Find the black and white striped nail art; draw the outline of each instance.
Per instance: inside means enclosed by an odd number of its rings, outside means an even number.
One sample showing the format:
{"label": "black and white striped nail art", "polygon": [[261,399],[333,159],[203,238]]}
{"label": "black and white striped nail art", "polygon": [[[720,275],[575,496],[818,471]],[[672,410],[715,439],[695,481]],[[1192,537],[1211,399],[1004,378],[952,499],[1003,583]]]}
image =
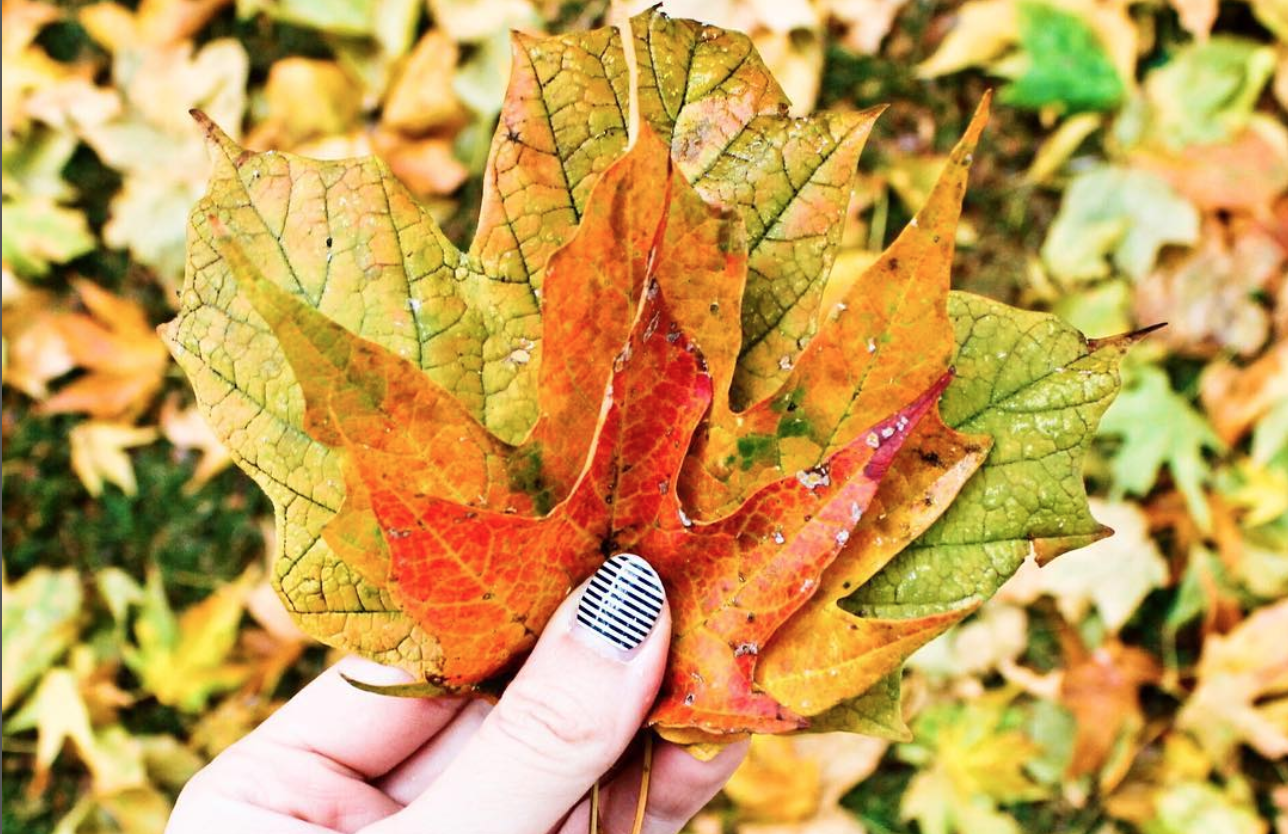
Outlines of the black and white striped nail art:
{"label": "black and white striped nail art", "polygon": [[664,596],[663,586],[658,575],[646,560],[634,554],[622,553],[607,560],[595,574],[584,591],[577,610],[577,621],[621,650],[631,650],[643,642],[660,615]]}

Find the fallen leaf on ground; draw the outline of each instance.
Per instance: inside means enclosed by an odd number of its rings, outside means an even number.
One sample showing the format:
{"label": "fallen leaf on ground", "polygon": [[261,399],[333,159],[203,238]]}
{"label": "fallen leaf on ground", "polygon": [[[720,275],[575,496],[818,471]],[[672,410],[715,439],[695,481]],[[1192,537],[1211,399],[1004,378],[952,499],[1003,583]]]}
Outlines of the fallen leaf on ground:
{"label": "fallen leaf on ground", "polygon": [[1217,435],[1227,444],[1235,444],[1274,407],[1288,400],[1288,337],[1267,349],[1259,358],[1242,369],[1227,361],[1219,360],[1208,365],[1203,374],[1200,386],[1200,399]]}
{"label": "fallen leaf on ground", "polygon": [[[1015,660],[1026,649],[1028,637],[1028,617],[1022,607],[1004,603],[1000,598],[982,607],[976,616],[942,635],[927,645],[910,659],[909,666],[929,675],[945,680],[988,675],[1007,663]],[[1007,594],[1008,583],[999,594]]]}
{"label": "fallen leaf on ground", "polygon": [[198,408],[190,407],[181,410],[176,397],[167,399],[161,410],[159,425],[161,433],[170,443],[183,452],[197,451],[201,454],[192,475],[185,487],[185,491],[195,491],[229,466],[232,460],[224,444],[211,428]]}
{"label": "fallen leaf on ground", "polygon": [[1288,626],[1288,601],[1280,601],[1257,610],[1227,635],[1210,634],[1205,641],[1197,669],[1198,685],[1178,713],[1178,726],[1195,735],[1216,762],[1226,762],[1239,744],[1246,743],[1269,760],[1288,756],[1288,711],[1283,694],[1288,691]]}
{"label": "fallen leaf on ground", "polygon": [[825,6],[832,19],[842,26],[841,42],[851,49],[862,54],[877,54],[882,42],[891,29],[897,15],[908,4],[908,0],[829,0]]}
{"label": "fallen leaf on ground", "polygon": [[1133,166],[1156,173],[1171,184],[1177,192],[1203,210],[1240,210],[1265,213],[1288,186],[1288,129],[1279,118],[1255,112],[1243,128],[1231,138],[1218,144],[1195,144],[1179,149],[1141,145],[1131,149],[1126,155]]}
{"label": "fallen leaf on ground", "polygon": [[1164,245],[1191,245],[1199,240],[1200,215],[1193,205],[1178,195],[1166,181],[1152,173],[1114,166],[1102,166],[1075,176],[1065,192],[1060,209],[1050,228],[1041,250],[1043,262],[1055,277],[1069,285],[1110,276],[1115,269],[1134,279],[1140,280],[1150,271]]}
{"label": "fallen leaf on ground", "polygon": [[896,748],[900,758],[920,768],[911,780],[900,803],[900,814],[904,820],[915,820],[925,834],[992,832],[999,834],[1020,834],[1019,824],[998,806],[1002,804],[1037,800],[1046,792],[1025,774],[1025,762],[1038,754],[1038,745],[1019,729],[1004,726],[1014,693],[997,689],[972,702],[946,704],[926,709],[913,724],[917,741]]}
{"label": "fallen leaf on ground", "polygon": [[265,116],[248,134],[247,143],[261,148],[292,149],[308,141],[347,132],[356,126],[361,116],[362,104],[362,91],[355,79],[337,62],[293,56],[275,62],[271,65],[263,93]]}
{"label": "fallen leaf on ground", "polygon": [[83,594],[79,575],[73,569],[53,570],[38,565],[14,583],[3,582],[3,645],[1,670],[2,708],[6,712],[18,699],[71,646],[78,636]]}
{"label": "fallen leaf on ground", "polygon": [[1158,682],[1162,673],[1161,665],[1148,651],[1111,639],[1095,649],[1087,650],[1067,626],[1064,636],[1066,668],[1062,680],[1060,700],[1075,716],[1077,727],[1073,756],[1068,769],[1068,778],[1100,774],[1099,783],[1102,789],[1112,789],[1125,770],[1120,764],[1118,773],[1102,771],[1122,745],[1129,749],[1128,762],[1138,743],[1137,739],[1144,727],[1145,717],[1141,707],[1139,691],[1143,685]]}
{"label": "fallen leaf on ground", "polygon": [[33,778],[28,785],[29,794],[39,795],[48,783],[51,768],[67,741],[71,741],[93,777],[94,790],[99,794],[108,795],[127,789],[146,785],[141,749],[122,727],[115,725],[95,733],[75,675],[70,670],[60,667],[47,672],[22,708],[4,723],[6,733],[35,729],[37,733]]}
{"label": "fallen leaf on ground", "polygon": [[70,114],[76,134],[91,146],[100,159],[123,176],[122,188],[112,199],[109,219],[103,230],[103,240],[108,246],[126,249],[139,261],[155,269],[165,286],[173,287],[184,270],[185,214],[200,195],[210,167],[199,130],[193,127],[186,111],[198,105],[235,129],[240,125],[245,106],[249,59],[240,43],[230,39],[215,39],[196,49],[189,40],[172,47],[139,50],[132,46],[118,52],[113,59],[112,78],[121,108],[114,115],[87,115],[79,107]]}
{"label": "fallen leaf on ground", "polygon": [[386,94],[381,117],[381,124],[388,129],[420,136],[431,131],[459,127],[467,116],[453,89],[453,81],[459,56],[456,43],[441,30],[432,29],[423,35],[405,61]]}
{"label": "fallen leaf on ground", "polygon": [[1165,371],[1153,365],[1132,367],[1121,394],[1102,419],[1099,434],[1122,437],[1122,446],[1114,453],[1111,463],[1115,493],[1148,496],[1165,464],[1185,500],[1189,512],[1201,530],[1210,530],[1211,520],[1204,489],[1210,477],[1210,468],[1204,456],[1204,450],[1218,451],[1225,448],[1206,420],[1187,400],[1174,391]]}
{"label": "fallen leaf on ground", "polygon": [[159,390],[170,363],[166,348],[150,324],[142,307],[133,300],[117,296],[88,281],[78,280],[73,283],[88,313],[61,313],[47,322],[58,334],[75,367],[88,372],[60,388],[39,406],[43,414],[84,413],[103,420],[130,420],[148,407]]}
{"label": "fallen leaf on ground", "polygon": [[149,444],[155,441],[160,434],[155,427],[139,427],[121,423],[91,420],[79,424],[72,428],[69,435],[72,469],[90,494],[95,497],[101,495],[106,482],[116,485],[128,496],[137,494],[137,484],[132,464],[126,450]]}
{"label": "fallen leaf on ground", "polygon": [[134,10],[115,2],[97,2],[79,9],[76,18],[93,38],[112,51],[142,47],[167,47],[176,45],[196,35],[223,9],[232,4],[233,0],[142,0]]}
{"label": "fallen leaf on ground", "polygon": [[167,599],[160,573],[154,569],[150,574],[133,629],[134,642],[123,648],[125,663],[138,678],[143,687],[163,704],[194,713],[203,711],[211,696],[240,686],[253,671],[248,665],[230,657],[237,640],[246,598],[258,579],[256,568],[252,567],[236,581],[217,588],[210,596],[176,616]]}
{"label": "fallen leaf on ground", "polygon": [[61,335],[53,324],[59,314],[56,300],[53,294],[24,285],[6,266],[3,272],[3,293],[4,385],[19,390],[36,401],[49,397],[48,384],[72,370],[76,364]]}
{"label": "fallen leaf on ground", "polygon": [[865,830],[852,813],[838,805],[843,796],[875,771],[888,745],[885,741],[848,734],[831,733],[791,738],[763,736],[753,738],[749,755],[725,787],[725,794],[736,806],[739,819],[737,834],[862,834]]}
{"label": "fallen leaf on ground", "polygon": [[1258,98],[1274,71],[1275,57],[1273,47],[1249,39],[1220,35],[1204,41],[1184,45],[1173,54],[1167,62],[1149,72],[1142,84],[1147,108],[1139,141],[1147,145],[1176,149],[1190,146],[1221,143],[1235,136],[1247,126]]}

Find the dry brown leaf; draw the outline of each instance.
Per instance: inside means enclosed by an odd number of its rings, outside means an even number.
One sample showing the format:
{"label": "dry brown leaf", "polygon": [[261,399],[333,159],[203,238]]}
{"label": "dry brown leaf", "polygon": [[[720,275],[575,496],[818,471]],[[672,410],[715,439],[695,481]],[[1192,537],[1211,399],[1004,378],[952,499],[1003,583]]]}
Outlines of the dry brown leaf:
{"label": "dry brown leaf", "polygon": [[1267,412],[1275,405],[1288,400],[1288,338],[1282,338],[1250,365],[1240,368],[1228,361],[1220,360],[1209,365],[1203,373],[1200,388],[1201,401],[1214,429],[1224,442],[1233,445]]}
{"label": "dry brown leaf", "polygon": [[1077,722],[1074,752],[1067,771],[1070,778],[1100,773],[1102,788],[1109,788],[1121,778],[1122,773],[1102,773],[1119,744],[1125,740],[1131,750],[1145,723],[1138,693],[1142,686],[1159,680],[1162,670],[1155,658],[1144,650],[1123,644],[1114,638],[1088,653],[1070,627],[1062,634],[1068,666],[1063,677],[1060,695],[1061,702],[1072,712]]}
{"label": "dry brown leaf", "polygon": [[227,449],[210,427],[198,408],[194,406],[181,410],[176,397],[169,397],[163,405],[159,419],[161,434],[180,451],[200,451],[200,458],[190,479],[185,486],[185,492],[195,491],[225,469],[232,461]]}
{"label": "dry brown leaf", "polygon": [[85,413],[100,419],[128,420],[146,409],[159,389],[169,364],[168,352],[150,324],[143,309],[134,301],[114,295],[89,281],[79,280],[73,283],[89,314],[67,312],[52,318],[48,325],[56,330],[75,366],[86,371],[85,375],[62,387],[39,407],[43,413]]}
{"label": "dry brown leaf", "polygon": [[1253,115],[1248,125],[1236,136],[1219,144],[1196,144],[1177,149],[1154,146],[1137,148],[1129,154],[1133,165],[1154,172],[1166,180],[1181,194],[1201,209],[1213,210],[1217,209],[1263,211],[1288,188],[1288,128],[1277,118],[1258,113]]}
{"label": "dry brown leaf", "polygon": [[75,426],[70,432],[71,464],[73,470],[91,495],[97,497],[102,493],[105,482],[117,485],[128,495],[137,494],[137,485],[131,461],[125,450],[153,443],[159,437],[156,427],[137,427],[119,423],[91,420]]}
{"label": "dry brown leaf", "polygon": [[1281,278],[1287,250],[1261,225],[1246,218],[1236,218],[1227,225],[1212,217],[1205,222],[1201,243],[1191,252],[1172,255],[1138,284],[1134,301],[1135,320],[1144,323],[1167,322],[1169,326],[1154,337],[1175,351],[1191,356],[1208,357],[1225,348],[1247,358],[1256,354],[1271,332],[1269,312],[1257,301],[1257,294],[1268,290]]}

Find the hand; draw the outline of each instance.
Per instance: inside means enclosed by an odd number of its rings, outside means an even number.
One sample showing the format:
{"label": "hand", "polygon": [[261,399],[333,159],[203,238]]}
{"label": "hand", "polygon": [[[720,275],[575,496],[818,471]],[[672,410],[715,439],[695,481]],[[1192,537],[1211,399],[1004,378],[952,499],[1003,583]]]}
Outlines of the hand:
{"label": "hand", "polygon": [[[659,688],[670,639],[670,614],[655,572],[639,557],[619,555],[568,597],[551,619],[527,661],[496,705],[469,698],[408,699],[370,694],[350,686],[340,675],[379,685],[407,682],[406,673],[354,658],[343,660],[320,676],[254,731],[225,751],[192,779],[178,800],[166,834],[326,834],[330,832],[373,834],[534,834],[587,832],[590,813],[588,791],[600,780],[601,832],[623,834],[632,830],[642,773],[638,754],[614,769],[638,732]],[[676,833],[725,783],[745,753],[745,744],[733,744],[709,762],[700,762],[677,746],[658,741],[654,751],[643,831],[652,834]],[[633,609],[620,602],[625,592],[642,593],[646,603]]]}

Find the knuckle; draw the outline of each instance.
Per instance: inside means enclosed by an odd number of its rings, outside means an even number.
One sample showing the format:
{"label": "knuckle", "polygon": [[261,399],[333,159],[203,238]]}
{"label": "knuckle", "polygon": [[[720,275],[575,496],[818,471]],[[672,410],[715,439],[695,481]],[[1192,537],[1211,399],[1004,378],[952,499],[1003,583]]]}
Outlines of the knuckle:
{"label": "knuckle", "polygon": [[490,717],[496,731],[519,749],[531,755],[536,763],[549,763],[565,772],[569,762],[577,762],[599,773],[612,765],[619,751],[617,735],[591,693],[556,684],[535,692],[525,687],[515,687],[508,691]]}

